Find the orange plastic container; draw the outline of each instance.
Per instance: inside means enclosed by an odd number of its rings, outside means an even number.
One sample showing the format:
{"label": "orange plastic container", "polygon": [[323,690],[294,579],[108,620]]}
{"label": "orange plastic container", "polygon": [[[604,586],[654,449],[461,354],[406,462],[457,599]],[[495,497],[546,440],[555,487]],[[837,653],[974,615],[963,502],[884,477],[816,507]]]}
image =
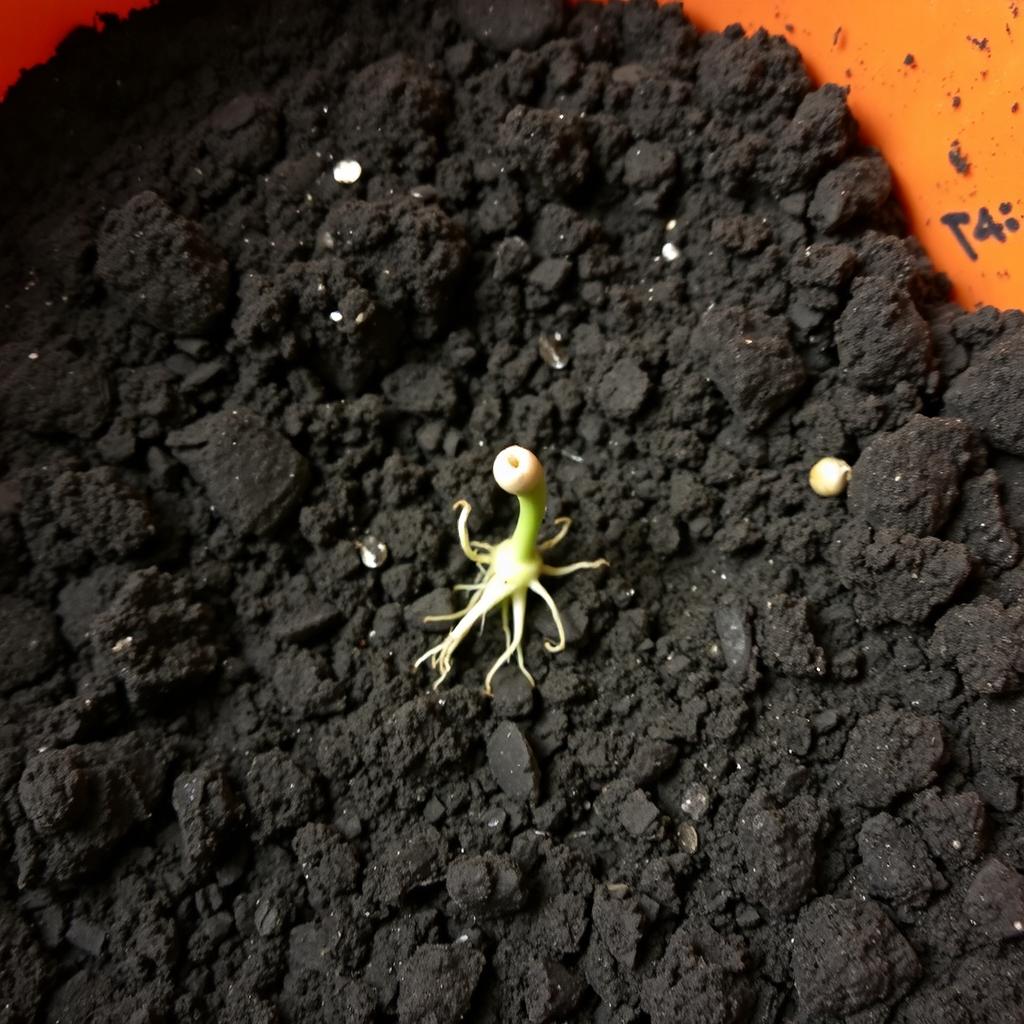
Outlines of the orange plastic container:
{"label": "orange plastic container", "polygon": [[880,148],[889,162],[912,231],[921,240],[936,266],[953,280],[956,299],[969,308],[985,303],[1008,309],[1024,307],[1024,177],[1020,170],[1024,147],[1024,21],[1016,0],[852,0],[831,4],[815,0],[686,0],[686,13],[699,28],[719,30],[738,21],[749,33],[760,27],[784,36],[800,50],[813,79],[849,86],[849,103],[866,141]]}
{"label": "orange plastic container", "polygon": [[0,0],[0,101],[17,79],[21,71],[46,61],[52,56],[60,42],[75,28],[83,26],[102,27],[97,12],[123,16],[133,9],[149,6],[149,0]]}
{"label": "orange plastic container", "polygon": [[[812,76],[817,82],[834,81],[849,87],[849,101],[866,141],[879,147],[890,163],[911,227],[936,263],[954,282],[954,297],[968,308],[984,303],[1006,308],[1024,306],[1024,178],[1019,169],[1024,149],[1024,23],[1016,0],[848,0],[833,5],[816,0],[686,0],[685,11],[699,28],[718,30],[739,21],[749,33],[760,27],[785,36],[799,49]],[[0,97],[22,69],[48,58],[64,35],[77,25],[95,24],[95,9],[118,13],[149,4],[141,0],[0,0]]]}

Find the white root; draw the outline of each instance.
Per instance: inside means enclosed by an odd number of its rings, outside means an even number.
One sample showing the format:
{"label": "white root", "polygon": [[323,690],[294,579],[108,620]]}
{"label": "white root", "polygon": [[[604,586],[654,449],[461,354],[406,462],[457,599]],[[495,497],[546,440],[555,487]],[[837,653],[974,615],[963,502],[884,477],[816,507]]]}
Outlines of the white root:
{"label": "white root", "polygon": [[[457,530],[460,546],[467,558],[477,566],[481,575],[477,582],[459,584],[453,589],[470,593],[469,600],[463,608],[452,613],[426,616],[424,622],[456,621],[444,640],[429,649],[416,660],[414,668],[426,662],[438,673],[431,687],[436,691],[452,671],[454,651],[478,622],[482,630],[487,614],[495,608],[500,609],[505,646],[485,676],[484,694],[491,695],[494,676],[515,656],[518,667],[532,686],[536,683],[524,663],[523,643],[528,592],[533,592],[544,602],[552,616],[557,632],[557,640],[544,639],[545,650],[553,654],[566,648],[566,634],[558,608],[552,596],[540,582],[540,576],[567,576],[580,570],[601,568],[610,564],[604,559],[579,562],[559,567],[546,565],[540,555],[561,543],[569,532],[572,520],[567,517],[555,518],[556,534],[536,545],[537,558],[527,566],[515,559],[509,572],[508,547],[471,540],[467,524],[472,506],[461,499],[452,506],[458,511]],[[525,449],[515,447],[502,451],[495,463],[495,475],[502,486],[514,493],[513,487],[532,486],[536,481],[536,471],[544,473],[535,457]]]}

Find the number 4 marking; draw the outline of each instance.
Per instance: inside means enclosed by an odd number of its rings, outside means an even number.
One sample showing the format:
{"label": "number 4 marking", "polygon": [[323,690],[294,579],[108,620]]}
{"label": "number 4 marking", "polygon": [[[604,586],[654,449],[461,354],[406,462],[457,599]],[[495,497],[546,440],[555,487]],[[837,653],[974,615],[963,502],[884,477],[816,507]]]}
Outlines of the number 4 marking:
{"label": "number 4 marking", "polygon": [[[1008,215],[1012,210],[1012,204],[1005,201],[999,204],[999,213],[1006,218],[1001,222],[995,219],[985,205],[979,208],[976,222],[971,235],[975,241],[982,242],[992,239],[1004,244],[1007,240],[1007,233],[1014,233],[1021,229],[1021,222],[1016,218]],[[962,210],[943,214],[939,220],[950,229],[954,237],[970,260],[975,261],[979,258],[964,229],[971,224],[971,216]]]}
{"label": "number 4 marking", "polygon": [[983,206],[979,210],[978,219],[973,233],[975,240],[982,241],[994,236],[999,242],[1005,242],[1005,235],[1003,224],[993,218],[988,208]]}

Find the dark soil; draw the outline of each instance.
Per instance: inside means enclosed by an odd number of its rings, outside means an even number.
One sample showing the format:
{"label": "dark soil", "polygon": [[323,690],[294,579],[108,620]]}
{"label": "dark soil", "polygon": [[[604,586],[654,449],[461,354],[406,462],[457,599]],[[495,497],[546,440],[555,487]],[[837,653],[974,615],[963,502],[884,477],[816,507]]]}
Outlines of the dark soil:
{"label": "dark soil", "polygon": [[[1024,316],[958,309],[903,224],[883,159],[860,146],[841,88],[812,88],[791,45],[763,34],[698,35],[677,10],[639,3],[563,11],[555,0],[516,0],[517,18],[496,17],[491,0],[421,3],[170,0],[101,33],[77,32],[48,67],[29,73],[0,109],[0,617],[0,1020],[7,1022],[531,1022],[1019,1024],[1024,1018],[1024,567]],[[496,621],[459,648],[454,676],[437,694],[411,664],[437,637],[421,615],[452,607],[451,586],[473,578],[456,542],[454,499],[472,501],[474,535],[496,541],[510,530],[516,509],[489,477],[494,453],[514,441],[536,450],[548,468],[551,512],[576,520],[559,561],[608,557],[612,568],[552,582],[571,635],[568,652],[546,655],[549,615],[531,602],[525,655],[539,686],[503,669],[488,701],[480,684],[503,641]],[[856,465],[847,497],[820,499],[806,485],[809,466],[828,453]],[[362,165],[356,183],[335,180],[341,160]]]}

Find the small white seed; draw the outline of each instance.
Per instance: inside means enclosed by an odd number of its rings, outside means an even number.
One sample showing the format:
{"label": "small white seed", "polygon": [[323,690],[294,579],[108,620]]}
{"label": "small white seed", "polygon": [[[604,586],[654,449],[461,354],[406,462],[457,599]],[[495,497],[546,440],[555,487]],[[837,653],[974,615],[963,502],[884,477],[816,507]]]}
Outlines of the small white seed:
{"label": "small white seed", "polygon": [[544,478],[543,468],[538,458],[529,450],[516,444],[501,450],[493,463],[493,475],[499,486],[508,493],[518,495],[531,490]]}
{"label": "small white seed", "polygon": [[836,497],[845,491],[851,476],[852,470],[848,463],[838,457],[828,456],[817,461],[811,469],[809,475],[809,482],[812,489],[817,495],[824,497]]}

